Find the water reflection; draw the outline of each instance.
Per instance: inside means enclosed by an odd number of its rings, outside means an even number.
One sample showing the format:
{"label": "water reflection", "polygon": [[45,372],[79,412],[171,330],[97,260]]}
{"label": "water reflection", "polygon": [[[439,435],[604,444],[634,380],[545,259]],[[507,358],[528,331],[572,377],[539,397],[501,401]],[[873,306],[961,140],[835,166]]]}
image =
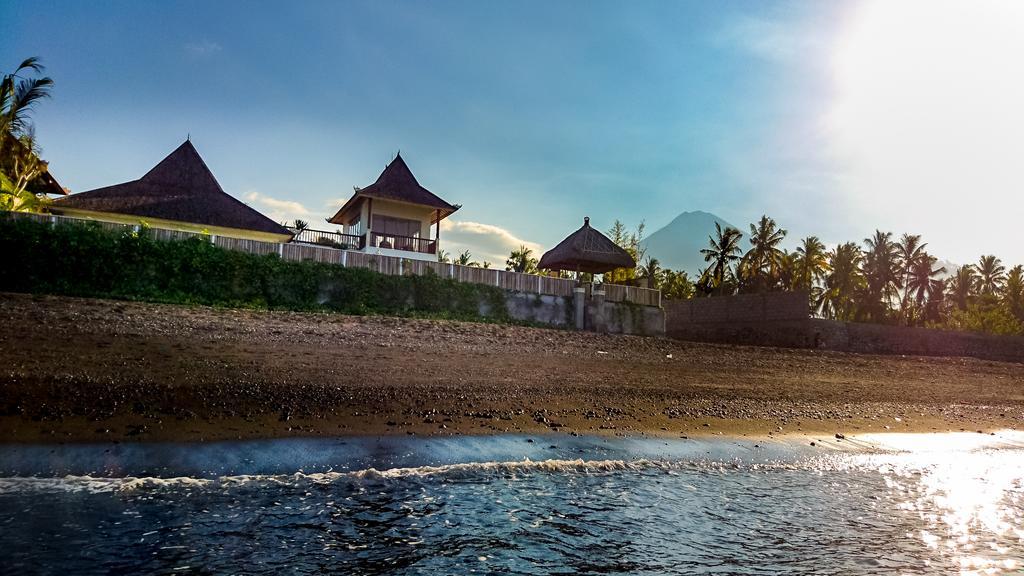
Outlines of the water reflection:
{"label": "water reflection", "polygon": [[994,439],[980,434],[954,433],[937,435],[884,435],[873,439],[881,445],[904,451],[897,455],[855,458],[855,465],[875,466],[886,480],[887,488],[900,497],[899,509],[916,514],[922,525],[915,535],[937,555],[949,558],[962,574],[995,574],[1017,571],[1024,556],[1024,495],[1024,466],[1017,452],[1002,452],[987,447]]}
{"label": "water reflection", "polygon": [[902,451],[878,454],[834,453],[771,462],[728,460],[561,461],[475,464],[392,470],[387,475],[367,472],[222,477],[203,482],[190,479],[157,482],[120,479],[0,480],[0,548],[6,551],[0,573],[107,573],[334,572],[363,574],[507,573],[511,574],[708,573],[749,574],[998,574],[1019,571],[1024,557],[1023,479],[1024,451],[988,448],[977,438],[918,439],[893,436],[869,441]]}

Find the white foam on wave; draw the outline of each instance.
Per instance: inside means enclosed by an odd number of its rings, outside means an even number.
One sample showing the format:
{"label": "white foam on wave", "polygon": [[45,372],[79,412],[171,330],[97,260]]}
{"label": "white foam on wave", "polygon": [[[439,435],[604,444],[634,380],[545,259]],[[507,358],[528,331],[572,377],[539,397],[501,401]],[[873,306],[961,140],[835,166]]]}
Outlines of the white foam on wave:
{"label": "white foam on wave", "polygon": [[87,492],[91,493],[114,492],[167,488],[206,488],[217,485],[228,487],[256,484],[294,485],[305,482],[320,484],[328,484],[343,480],[394,479],[441,476],[458,478],[485,475],[504,475],[532,472],[559,473],[597,473],[670,467],[671,463],[652,460],[553,460],[534,461],[527,459],[522,461],[461,463],[445,465],[396,468],[380,470],[373,468],[348,472],[296,473],[288,475],[237,475],[208,478],[177,477],[169,478],[147,477],[122,477],[66,476],[58,478],[24,477],[0,478],[0,493],[34,491]]}

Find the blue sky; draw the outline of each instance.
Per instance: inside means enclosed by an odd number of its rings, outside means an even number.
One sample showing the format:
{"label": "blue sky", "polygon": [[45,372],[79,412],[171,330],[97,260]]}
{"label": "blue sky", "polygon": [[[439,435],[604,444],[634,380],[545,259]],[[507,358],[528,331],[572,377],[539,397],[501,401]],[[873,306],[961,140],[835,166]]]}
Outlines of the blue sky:
{"label": "blue sky", "polygon": [[767,212],[796,237],[816,233],[829,243],[866,238],[875,228],[922,233],[940,257],[967,262],[995,249],[1007,261],[1024,262],[1024,249],[1014,233],[1021,213],[1024,118],[1018,111],[1021,82],[1007,79],[1024,37],[1024,14],[1008,2],[842,2],[304,2],[291,4],[250,2],[2,2],[0,20],[7,23],[0,64],[10,69],[26,56],[39,55],[56,83],[54,98],[37,110],[37,135],[55,175],[75,192],[137,178],[189,135],[226,190],[272,216],[322,222],[356,185],[368,185],[399,149],[425,187],[462,206],[445,233],[455,250],[464,247],[493,260],[520,240],[545,249],[577,227],[585,214],[604,229],[616,218],[654,230],[684,210],[707,210],[741,226]]}

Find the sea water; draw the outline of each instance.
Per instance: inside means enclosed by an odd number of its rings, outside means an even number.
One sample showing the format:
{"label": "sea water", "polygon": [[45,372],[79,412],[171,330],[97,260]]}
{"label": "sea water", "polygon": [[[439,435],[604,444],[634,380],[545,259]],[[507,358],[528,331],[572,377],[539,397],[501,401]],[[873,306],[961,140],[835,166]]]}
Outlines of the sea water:
{"label": "sea water", "polygon": [[1013,574],[1024,568],[1024,437],[1008,432],[995,437],[967,434],[904,436],[826,442],[746,440],[670,440],[508,436],[431,439],[367,439],[287,440],[201,444],[6,446],[0,450],[0,572],[16,574],[467,574],[948,574],[952,573]]}

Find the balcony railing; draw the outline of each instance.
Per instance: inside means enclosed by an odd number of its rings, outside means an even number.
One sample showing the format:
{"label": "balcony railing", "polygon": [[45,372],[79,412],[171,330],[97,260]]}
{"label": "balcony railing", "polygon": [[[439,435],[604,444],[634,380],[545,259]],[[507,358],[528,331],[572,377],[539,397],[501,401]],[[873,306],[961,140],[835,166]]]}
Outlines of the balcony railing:
{"label": "balcony railing", "polygon": [[370,234],[370,248],[380,248],[431,254],[436,254],[437,246],[435,240],[406,236],[387,234],[371,231]]}
{"label": "balcony railing", "polygon": [[333,232],[309,229],[310,228],[300,229],[289,227],[289,229],[295,236],[293,241],[297,242],[350,250],[362,250],[365,246],[365,234],[361,235],[346,234],[338,232]]}

